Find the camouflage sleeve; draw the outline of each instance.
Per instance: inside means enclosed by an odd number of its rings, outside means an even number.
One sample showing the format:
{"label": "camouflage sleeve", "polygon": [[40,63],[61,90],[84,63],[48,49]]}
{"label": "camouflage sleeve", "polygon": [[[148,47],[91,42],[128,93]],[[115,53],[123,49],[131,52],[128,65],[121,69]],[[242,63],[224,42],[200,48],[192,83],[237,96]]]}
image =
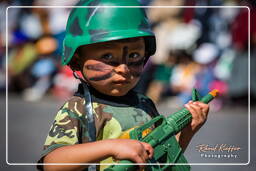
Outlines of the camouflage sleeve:
{"label": "camouflage sleeve", "polygon": [[68,145],[72,145],[80,143],[85,142],[87,141],[86,134],[87,136],[86,129],[83,108],[84,101],[82,98],[76,97],[75,97],[64,104],[63,106],[58,112],[51,127],[48,135],[45,142],[43,152],[41,156],[41,159],[37,162],[39,163],[43,163],[43,158],[52,151],[60,147]]}

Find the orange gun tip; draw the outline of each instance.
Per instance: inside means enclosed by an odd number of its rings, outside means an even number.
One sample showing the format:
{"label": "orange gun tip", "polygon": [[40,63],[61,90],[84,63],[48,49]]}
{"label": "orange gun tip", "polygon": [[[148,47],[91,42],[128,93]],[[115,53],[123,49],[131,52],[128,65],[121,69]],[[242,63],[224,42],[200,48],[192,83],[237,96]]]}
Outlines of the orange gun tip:
{"label": "orange gun tip", "polygon": [[214,97],[218,96],[219,94],[219,90],[215,89],[213,90],[208,94],[210,94]]}

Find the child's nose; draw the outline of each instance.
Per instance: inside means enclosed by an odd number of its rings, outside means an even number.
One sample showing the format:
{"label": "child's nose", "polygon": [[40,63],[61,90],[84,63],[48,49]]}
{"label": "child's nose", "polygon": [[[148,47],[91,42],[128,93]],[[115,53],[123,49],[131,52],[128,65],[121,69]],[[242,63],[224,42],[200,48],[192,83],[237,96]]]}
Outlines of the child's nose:
{"label": "child's nose", "polygon": [[116,67],[114,68],[116,69],[114,69],[116,73],[123,75],[127,75],[129,71],[129,69],[127,65],[125,64],[121,64]]}

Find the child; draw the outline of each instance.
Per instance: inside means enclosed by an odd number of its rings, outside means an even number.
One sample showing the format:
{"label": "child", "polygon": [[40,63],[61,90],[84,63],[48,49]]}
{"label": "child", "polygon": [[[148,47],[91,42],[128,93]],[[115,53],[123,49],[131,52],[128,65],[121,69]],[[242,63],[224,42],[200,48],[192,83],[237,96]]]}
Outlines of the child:
{"label": "child", "polygon": [[[74,8],[69,17],[66,30],[67,32],[64,42],[63,64],[69,65],[74,72],[81,71],[82,76],[75,74],[81,81],[76,94],[61,107],[55,119],[45,143],[43,153],[40,162],[47,163],[98,163],[110,157],[116,160],[121,160],[125,159],[130,160],[136,163],[146,163],[148,159],[153,156],[153,149],[149,144],[135,140],[127,139],[118,139],[124,131],[128,130],[133,127],[141,125],[159,114],[151,100],[141,94],[135,92],[133,89],[139,79],[145,64],[148,59],[155,51],[155,36],[151,31],[144,11],[140,8],[100,8],[99,6],[109,5],[112,6],[139,6],[138,0],[90,0],[88,1],[81,1],[76,5],[89,6],[95,6],[92,8]],[[209,107],[205,104],[199,102],[191,103],[186,105],[193,116],[191,124],[182,131],[177,137],[182,148],[185,149],[193,135],[202,125],[206,119]],[[88,166],[82,165],[44,165],[43,170],[86,170]]]}

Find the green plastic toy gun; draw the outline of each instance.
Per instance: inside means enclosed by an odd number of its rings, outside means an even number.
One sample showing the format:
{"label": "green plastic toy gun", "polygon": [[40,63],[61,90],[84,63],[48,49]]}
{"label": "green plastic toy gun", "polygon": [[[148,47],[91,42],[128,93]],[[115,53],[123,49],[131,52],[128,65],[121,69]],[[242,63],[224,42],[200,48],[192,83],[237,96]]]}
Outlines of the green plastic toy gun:
{"label": "green plastic toy gun", "polygon": [[[181,148],[175,137],[175,135],[183,129],[187,125],[191,122],[192,116],[189,111],[185,107],[179,111],[172,114],[166,118],[161,115],[152,119],[152,120],[145,124],[132,130],[129,134],[131,139],[135,139],[150,144],[154,149],[154,155],[152,159],[148,163],[145,169],[147,171],[190,171],[190,166],[186,163],[188,163],[182,152]],[[138,167],[128,160],[123,160],[119,162],[118,161],[118,165],[113,165],[103,171],[135,171]],[[193,89],[192,94],[192,101],[200,101],[204,103],[208,103],[216,97],[218,93],[218,90],[214,90],[210,92],[205,96],[201,98],[196,89]],[[153,127],[155,127],[151,132],[145,135],[145,131],[146,131]],[[186,165],[172,165],[174,163],[181,163]],[[172,164],[167,164],[171,162]]]}

